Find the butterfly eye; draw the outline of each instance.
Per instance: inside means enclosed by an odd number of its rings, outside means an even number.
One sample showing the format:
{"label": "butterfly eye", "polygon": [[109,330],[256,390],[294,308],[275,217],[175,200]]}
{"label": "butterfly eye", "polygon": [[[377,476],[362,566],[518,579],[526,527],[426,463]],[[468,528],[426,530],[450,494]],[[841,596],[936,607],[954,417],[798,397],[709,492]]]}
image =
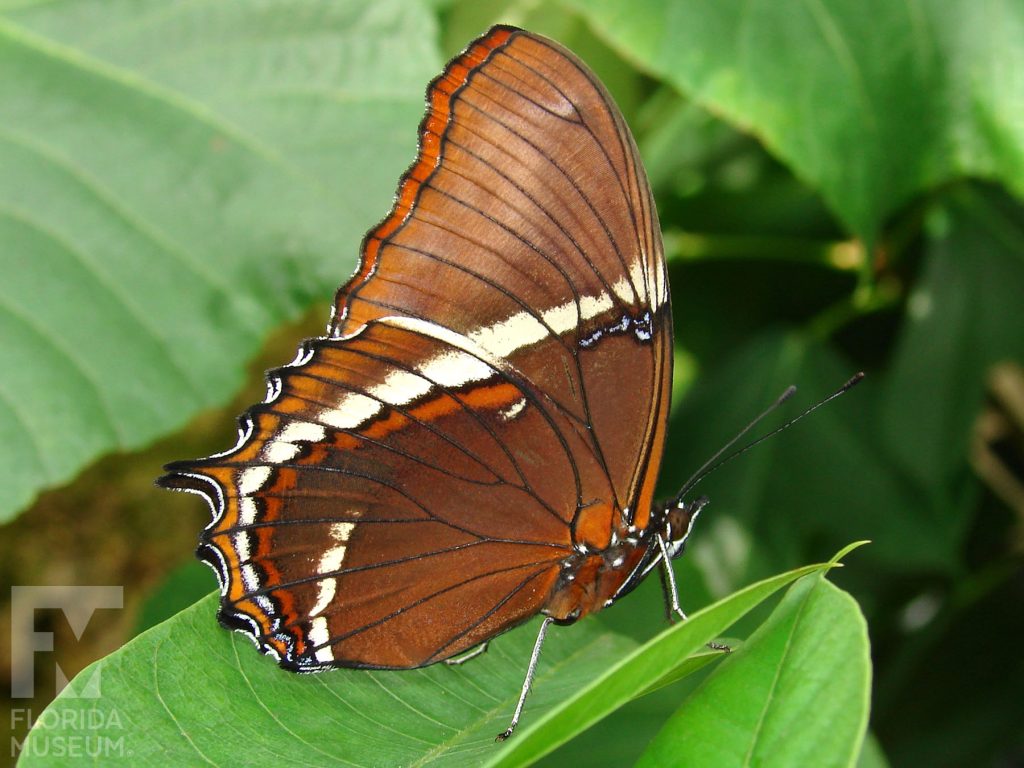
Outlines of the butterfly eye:
{"label": "butterfly eye", "polygon": [[666,512],[665,527],[665,534],[668,542],[684,542],[689,535],[702,509],[710,502],[706,496],[702,496],[697,499],[689,502],[679,501]]}

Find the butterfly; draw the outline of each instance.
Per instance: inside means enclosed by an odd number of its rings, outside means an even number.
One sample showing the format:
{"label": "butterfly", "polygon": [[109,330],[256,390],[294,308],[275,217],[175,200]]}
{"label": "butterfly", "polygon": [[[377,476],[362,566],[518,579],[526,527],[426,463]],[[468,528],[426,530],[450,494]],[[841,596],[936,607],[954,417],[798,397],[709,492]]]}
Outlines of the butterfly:
{"label": "butterfly", "polygon": [[259,649],[290,671],[309,672],[330,668],[405,669],[463,660],[495,636],[536,616],[544,617],[508,736],[518,721],[549,624],[570,624],[626,596],[659,563],[665,568],[671,606],[681,617],[670,562],[679,555],[706,499],[657,501],[653,494],[664,447],[672,379],[673,341],[669,285],[657,213],[635,142],[610,94],[581,60],[553,40],[513,27],[496,25],[452,60],[428,88],[417,157],[400,182],[392,211],[363,240],[357,273],[338,291],[326,335],[303,343],[292,363],[269,373],[267,398],[242,415],[236,447],[207,458],[170,464],[160,485],[201,495],[214,511],[197,551],[220,580],[219,622],[252,638]]}

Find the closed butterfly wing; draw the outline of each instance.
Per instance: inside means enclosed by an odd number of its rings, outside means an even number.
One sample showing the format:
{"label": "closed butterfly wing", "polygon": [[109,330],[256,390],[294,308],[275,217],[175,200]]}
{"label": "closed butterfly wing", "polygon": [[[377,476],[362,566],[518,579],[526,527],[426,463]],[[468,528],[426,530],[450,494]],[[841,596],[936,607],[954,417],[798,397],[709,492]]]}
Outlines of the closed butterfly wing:
{"label": "closed butterfly wing", "polygon": [[163,485],[202,494],[215,512],[198,551],[221,579],[221,622],[246,632],[285,667],[308,670],[329,666],[409,668],[449,658],[543,611],[567,557],[608,546],[614,533],[645,526],[664,437],[671,372],[671,320],[660,236],[647,182],[627,127],[604,89],[576,57],[550,40],[508,27],[495,27],[450,63],[429,89],[417,160],[402,179],[393,212],[365,237],[358,273],[340,290],[327,336],[305,344],[294,363],[270,374],[268,399],[245,414],[237,447],[210,458],[171,465]]}

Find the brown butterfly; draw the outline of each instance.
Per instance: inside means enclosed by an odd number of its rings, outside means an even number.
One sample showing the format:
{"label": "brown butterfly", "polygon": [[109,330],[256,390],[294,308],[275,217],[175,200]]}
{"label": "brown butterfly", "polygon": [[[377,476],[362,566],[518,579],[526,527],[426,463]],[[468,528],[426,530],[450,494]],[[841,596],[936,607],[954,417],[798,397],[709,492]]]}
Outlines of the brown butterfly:
{"label": "brown butterfly", "polygon": [[653,493],[664,444],[672,373],[672,316],[663,247],[651,191],[632,136],[606,89],[576,56],[552,40],[512,27],[497,25],[455,58],[429,87],[417,159],[402,178],[392,212],[364,238],[359,270],[339,292],[326,336],[304,343],[293,363],[270,373],[267,399],[244,414],[236,447],[210,458],[170,464],[161,485],[202,495],[214,511],[197,553],[220,578],[222,625],[246,633],[284,668],[305,672],[331,667],[409,669],[452,659],[540,613],[545,616],[508,736],[517,723],[546,630],[604,608],[633,589],[658,563],[664,564],[671,605],[681,617],[669,560],[679,555],[704,500],[656,502]]}

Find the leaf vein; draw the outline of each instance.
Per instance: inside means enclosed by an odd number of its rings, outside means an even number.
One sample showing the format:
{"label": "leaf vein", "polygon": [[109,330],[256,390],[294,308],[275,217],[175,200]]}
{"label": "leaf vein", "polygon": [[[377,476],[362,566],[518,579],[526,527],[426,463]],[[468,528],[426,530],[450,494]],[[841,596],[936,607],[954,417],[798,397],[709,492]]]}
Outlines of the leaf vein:
{"label": "leaf vein", "polygon": [[751,766],[754,751],[758,743],[759,737],[772,705],[782,672],[785,666],[785,662],[791,651],[796,631],[800,623],[805,609],[810,601],[809,592],[802,600],[795,616],[784,646],[782,654],[776,667],[774,675],[757,722],[751,733],[751,741],[743,762],[743,766]]}
{"label": "leaf vein", "polygon": [[62,156],[56,149],[34,138],[0,128],[0,138],[31,152],[60,171],[67,174],[89,193],[104,207],[111,211],[130,228],[193,274],[215,289],[228,300],[235,294],[229,282],[223,280],[214,272],[206,269],[204,263],[191,257],[188,251],[177,245],[154,225],[136,214],[108,187],[83,167],[69,158]]}
{"label": "leaf vein", "polygon": [[9,217],[35,230],[65,252],[81,265],[86,272],[117,302],[136,323],[136,327],[145,332],[162,352],[172,373],[198,397],[200,390],[186,370],[175,358],[170,344],[150,323],[143,310],[135,305],[116,283],[106,278],[96,264],[90,260],[85,251],[77,247],[62,235],[44,223],[35,219],[29,213],[10,207],[0,206],[0,214],[6,213]]}
{"label": "leaf vein", "polygon": [[187,97],[184,93],[167,88],[134,72],[93,57],[80,50],[36,34],[0,16],[0,36],[5,37],[12,43],[61,63],[70,68],[114,84],[163,104],[190,118],[200,125],[216,131],[256,157],[325,195],[329,193],[321,181],[308,174],[258,137],[246,131],[202,102]]}
{"label": "leaf vein", "polygon": [[159,678],[159,657],[161,648],[166,638],[161,638],[154,647],[153,656],[153,690],[155,697],[177,728],[180,734],[205,763],[215,766],[218,765],[206,755],[193,740],[165,700],[160,689]]}
{"label": "leaf vein", "polygon": [[[318,747],[287,726],[264,701],[261,695],[257,692],[243,666],[237,650],[237,643],[232,641],[231,646],[235,656],[235,666],[257,705],[271,718],[277,726],[291,737],[305,745],[317,753],[336,763],[361,768],[360,764],[354,763],[327,752]],[[281,759],[287,759],[288,755],[277,755]]]}

